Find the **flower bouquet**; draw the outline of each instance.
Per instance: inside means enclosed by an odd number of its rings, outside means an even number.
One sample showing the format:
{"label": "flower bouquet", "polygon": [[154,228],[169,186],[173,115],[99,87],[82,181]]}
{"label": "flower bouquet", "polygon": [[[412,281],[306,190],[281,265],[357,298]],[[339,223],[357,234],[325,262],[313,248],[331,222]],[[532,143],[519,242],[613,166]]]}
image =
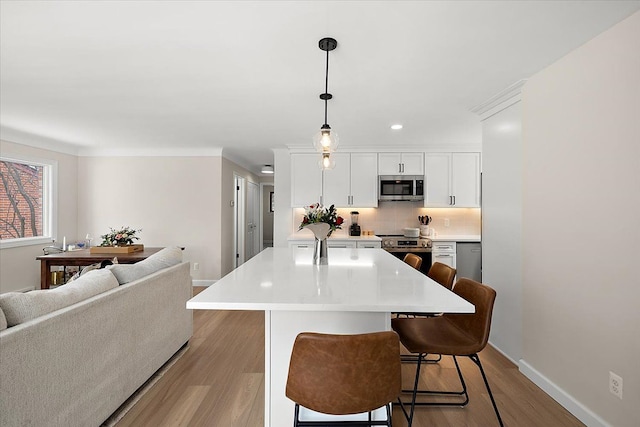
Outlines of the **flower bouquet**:
{"label": "flower bouquet", "polygon": [[312,224],[325,223],[329,226],[326,237],[329,237],[334,230],[341,229],[341,226],[344,220],[341,216],[338,216],[334,205],[331,205],[328,209],[319,203],[315,203],[305,208],[305,214],[299,228],[299,231]]}
{"label": "flower bouquet", "polygon": [[139,238],[136,234],[143,230],[139,229],[133,229],[127,226],[117,230],[110,228],[110,232],[100,236],[103,239],[99,246],[89,248],[91,253],[126,253],[143,251],[145,247],[141,244],[134,244],[134,240],[139,240]]}
{"label": "flower bouquet", "polygon": [[127,226],[128,227],[123,227],[119,230],[116,230],[110,227],[110,232],[103,235],[101,235],[102,241],[100,246],[124,246],[133,244],[135,240],[139,240],[139,236],[138,238],[135,234],[143,230],[140,229],[136,230],[131,228]]}
{"label": "flower bouquet", "polygon": [[306,228],[310,229],[314,234],[315,238],[314,245],[313,260],[313,264],[324,265],[328,264],[328,260],[327,239],[335,229],[341,229],[341,224],[345,221],[342,217],[338,216],[334,204],[327,208],[318,203],[305,207],[305,215],[300,225],[299,230]]}

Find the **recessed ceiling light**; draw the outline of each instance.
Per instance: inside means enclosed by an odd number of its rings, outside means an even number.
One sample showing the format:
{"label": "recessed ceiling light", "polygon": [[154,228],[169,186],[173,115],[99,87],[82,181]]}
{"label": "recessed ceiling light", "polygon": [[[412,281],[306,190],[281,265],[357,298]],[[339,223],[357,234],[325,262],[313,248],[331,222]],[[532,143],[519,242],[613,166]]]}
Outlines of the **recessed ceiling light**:
{"label": "recessed ceiling light", "polygon": [[393,124],[392,126],[391,124],[391,129],[394,130],[399,130],[403,128],[403,125],[401,124]]}

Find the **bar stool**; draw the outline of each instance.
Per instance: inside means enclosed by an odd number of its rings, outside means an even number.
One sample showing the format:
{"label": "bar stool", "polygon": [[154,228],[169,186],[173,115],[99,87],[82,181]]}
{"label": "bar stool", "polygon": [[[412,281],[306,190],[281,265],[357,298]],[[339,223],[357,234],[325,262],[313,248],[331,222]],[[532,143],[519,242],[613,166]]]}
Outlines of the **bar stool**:
{"label": "bar stool", "polygon": [[[496,295],[495,290],[471,279],[461,278],[455,284],[453,292],[475,305],[475,314],[446,314],[437,317],[403,318],[392,319],[392,329],[398,333],[401,342],[410,352],[418,355],[416,372],[413,390],[402,390],[412,393],[411,408],[408,414],[404,406],[408,402],[400,402],[400,406],[411,427],[416,406],[465,406],[469,401],[466,385],[456,357],[461,356],[469,357],[478,367],[482,376],[500,426],[504,426],[478,354],[487,345],[490,330],[492,311]],[[418,390],[418,385],[422,361],[427,354],[452,355],[462,387],[462,391],[440,391]],[[464,396],[464,400],[460,402],[416,402],[417,394],[432,394]]]}
{"label": "bar stool", "polygon": [[[292,351],[286,388],[286,396],[295,402],[294,417],[294,426],[321,426],[332,425],[367,426],[382,425],[391,426],[391,402],[397,399],[401,391],[401,374],[398,335],[392,331],[351,335],[338,335],[303,332],[296,337]],[[325,414],[342,415],[369,413],[368,420],[356,421],[304,421],[299,419],[300,406]],[[387,420],[371,420],[371,412],[382,407],[386,407]]]}
{"label": "bar stool", "polygon": [[456,274],[456,269],[449,266],[445,264],[438,262],[434,262],[426,275],[446,288],[450,290],[452,289],[454,281]]}
{"label": "bar stool", "polygon": [[420,270],[423,261],[422,258],[412,253],[407,253],[403,259],[404,262],[410,265],[417,270]]}

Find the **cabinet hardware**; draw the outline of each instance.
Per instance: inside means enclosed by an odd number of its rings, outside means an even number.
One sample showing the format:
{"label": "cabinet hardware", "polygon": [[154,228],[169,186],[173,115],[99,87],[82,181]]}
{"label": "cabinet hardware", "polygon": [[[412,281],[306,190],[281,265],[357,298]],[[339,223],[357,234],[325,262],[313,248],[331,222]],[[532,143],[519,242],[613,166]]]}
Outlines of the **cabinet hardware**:
{"label": "cabinet hardware", "polygon": [[453,205],[457,204],[456,203],[456,197],[454,194],[453,199]]}

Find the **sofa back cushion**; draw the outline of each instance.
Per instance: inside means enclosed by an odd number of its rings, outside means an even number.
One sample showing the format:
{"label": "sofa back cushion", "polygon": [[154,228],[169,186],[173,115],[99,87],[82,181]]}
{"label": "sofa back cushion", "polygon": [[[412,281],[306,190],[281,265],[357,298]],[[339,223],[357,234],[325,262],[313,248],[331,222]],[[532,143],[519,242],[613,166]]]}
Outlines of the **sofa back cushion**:
{"label": "sofa back cushion", "polygon": [[71,305],[117,287],[119,283],[110,271],[103,269],[89,272],[72,282],[51,290],[37,290],[24,293],[18,292],[12,292],[0,294],[0,308],[4,313],[8,327],[14,326]]}
{"label": "sofa back cushion", "polygon": [[106,268],[113,273],[120,285],[132,282],[155,272],[178,264],[182,262],[182,250],[178,247],[168,247],[161,250],[145,259],[134,264],[114,264]]}

